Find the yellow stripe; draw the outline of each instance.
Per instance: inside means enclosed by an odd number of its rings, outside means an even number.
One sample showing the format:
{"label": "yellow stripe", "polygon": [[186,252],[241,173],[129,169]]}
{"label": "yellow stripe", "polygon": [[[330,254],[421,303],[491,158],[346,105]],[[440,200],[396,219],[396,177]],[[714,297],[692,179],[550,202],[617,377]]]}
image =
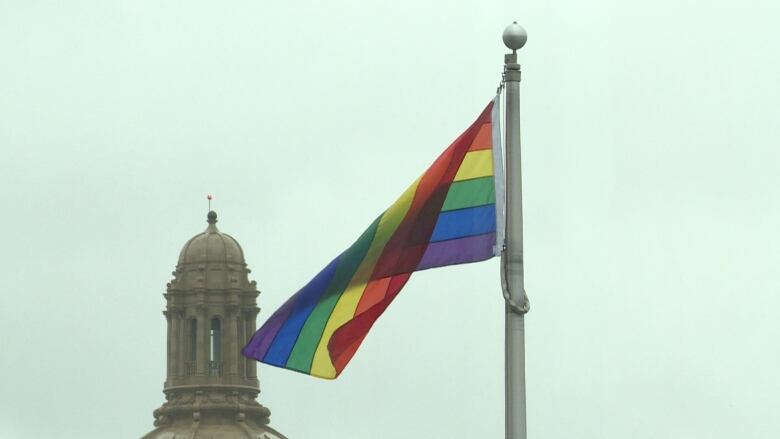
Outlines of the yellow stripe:
{"label": "yellow stripe", "polygon": [[315,352],[310,374],[327,378],[335,378],[336,372],[330,358],[327,346],[332,334],[342,325],[351,320],[377,262],[385,246],[403,219],[410,207],[421,178],[418,178],[383,215],[380,221],[374,238],[364,259],[361,263],[352,279],[339,299],[325,327],[319,344]]}
{"label": "yellow stripe", "polygon": [[486,149],[484,150],[480,150],[468,152],[465,156],[463,161],[454,179],[456,181],[489,176],[493,175],[493,170],[492,149]]}

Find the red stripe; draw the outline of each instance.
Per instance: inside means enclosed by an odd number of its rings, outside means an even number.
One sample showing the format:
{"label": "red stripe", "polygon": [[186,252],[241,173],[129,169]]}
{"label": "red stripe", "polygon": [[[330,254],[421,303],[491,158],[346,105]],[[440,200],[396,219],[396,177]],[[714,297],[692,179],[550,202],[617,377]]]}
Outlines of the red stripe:
{"label": "red stripe", "polygon": [[492,149],[492,122],[487,120],[480,128],[472,144],[469,149],[469,151],[473,151],[487,149]]}

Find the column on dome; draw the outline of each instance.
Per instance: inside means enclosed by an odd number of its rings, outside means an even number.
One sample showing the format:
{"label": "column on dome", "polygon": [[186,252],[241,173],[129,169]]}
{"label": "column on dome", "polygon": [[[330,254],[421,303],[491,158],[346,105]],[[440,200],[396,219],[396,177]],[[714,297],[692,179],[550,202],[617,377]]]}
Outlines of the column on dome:
{"label": "column on dome", "polygon": [[[226,364],[225,359],[226,336],[225,331],[226,311],[223,306],[216,306],[209,309],[207,319],[208,328],[207,331],[207,340],[209,351],[207,358],[207,376],[224,376]],[[218,323],[218,326],[214,326],[215,319]],[[212,365],[211,360],[215,363],[212,370]]]}
{"label": "column on dome", "polygon": [[178,309],[172,309],[172,312],[170,316],[170,331],[169,340],[170,354],[169,361],[171,362],[170,373],[171,377],[176,377],[180,376],[181,350],[181,342],[180,344],[181,334],[180,330],[181,326],[181,311]]}
{"label": "column on dome", "polygon": [[166,377],[169,384],[173,375],[172,370],[173,370],[172,351],[172,317],[171,312],[167,310],[162,312],[166,318],[167,326],[167,340],[166,363],[167,368]]}
{"label": "column on dome", "polygon": [[210,356],[209,336],[210,334],[210,321],[207,315],[207,307],[204,305],[198,305],[197,324],[197,335],[199,339],[197,344],[196,367],[197,374],[207,376],[208,374],[208,364]]}
{"label": "column on dome", "polygon": [[244,314],[239,312],[236,317],[236,327],[238,342],[236,356],[236,360],[238,367],[237,373],[242,379],[246,379],[246,360],[241,351],[246,344],[246,331],[244,327],[246,320]]}
{"label": "column on dome", "polygon": [[177,352],[176,363],[174,372],[177,377],[184,377],[186,374],[185,366],[188,359],[186,355],[187,350],[185,345],[186,339],[187,329],[185,325],[187,321],[185,315],[184,309],[182,308],[177,310],[175,317],[175,323],[176,321],[175,329],[177,336],[175,341]]}
{"label": "column on dome", "polygon": [[235,376],[238,374],[238,357],[237,359],[238,347],[237,319],[238,307],[236,306],[228,306],[226,309],[226,321],[224,325],[226,332],[228,342],[227,351],[223,356],[226,368],[226,375]]}
{"label": "column on dome", "polygon": [[[256,322],[256,318],[259,308],[255,307],[247,310],[246,335],[247,340],[251,338],[255,331]],[[254,359],[245,358],[245,362],[247,370],[246,375],[248,380],[257,380],[257,363]]]}

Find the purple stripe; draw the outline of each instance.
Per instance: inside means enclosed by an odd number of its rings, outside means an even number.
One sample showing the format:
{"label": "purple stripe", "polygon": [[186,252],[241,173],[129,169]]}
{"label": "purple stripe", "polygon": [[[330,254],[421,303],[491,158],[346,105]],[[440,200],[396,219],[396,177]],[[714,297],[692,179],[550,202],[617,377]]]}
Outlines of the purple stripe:
{"label": "purple stripe", "polygon": [[449,265],[480,261],[491,258],[494,254],[493,248],[495,244],[496,237],[495,232],[485,234],[437,242],[429,244],[417,268],[419,270]]}
{"label": "purple stripe", "polygon": [[260,361],[262,360],[275,337],[277,333],[291,312],[294,308],[294,298],[297,296],[293,296],[276,312],[266,322],[252,337],[245,347],[242,350],[242,354],[247,357]]}

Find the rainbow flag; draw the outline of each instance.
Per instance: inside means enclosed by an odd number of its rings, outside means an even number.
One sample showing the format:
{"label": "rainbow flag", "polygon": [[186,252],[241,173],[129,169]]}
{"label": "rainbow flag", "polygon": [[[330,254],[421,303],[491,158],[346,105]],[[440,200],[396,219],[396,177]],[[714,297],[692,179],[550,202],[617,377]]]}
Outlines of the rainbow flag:
{"label": "rainbow flag", "polygon": [[449,265],[481,261],[500,254],[503,246],[504,216],[504,179],[498,116],[498,96],[483,111],[474,123],[452,143],[418,179],[345,251],[338,256],[273,314],[254,335],[241,352],[246,356],[268,364],[332,380],[338,376],[352,357],[374,323],[401,290],[414,271]]}

